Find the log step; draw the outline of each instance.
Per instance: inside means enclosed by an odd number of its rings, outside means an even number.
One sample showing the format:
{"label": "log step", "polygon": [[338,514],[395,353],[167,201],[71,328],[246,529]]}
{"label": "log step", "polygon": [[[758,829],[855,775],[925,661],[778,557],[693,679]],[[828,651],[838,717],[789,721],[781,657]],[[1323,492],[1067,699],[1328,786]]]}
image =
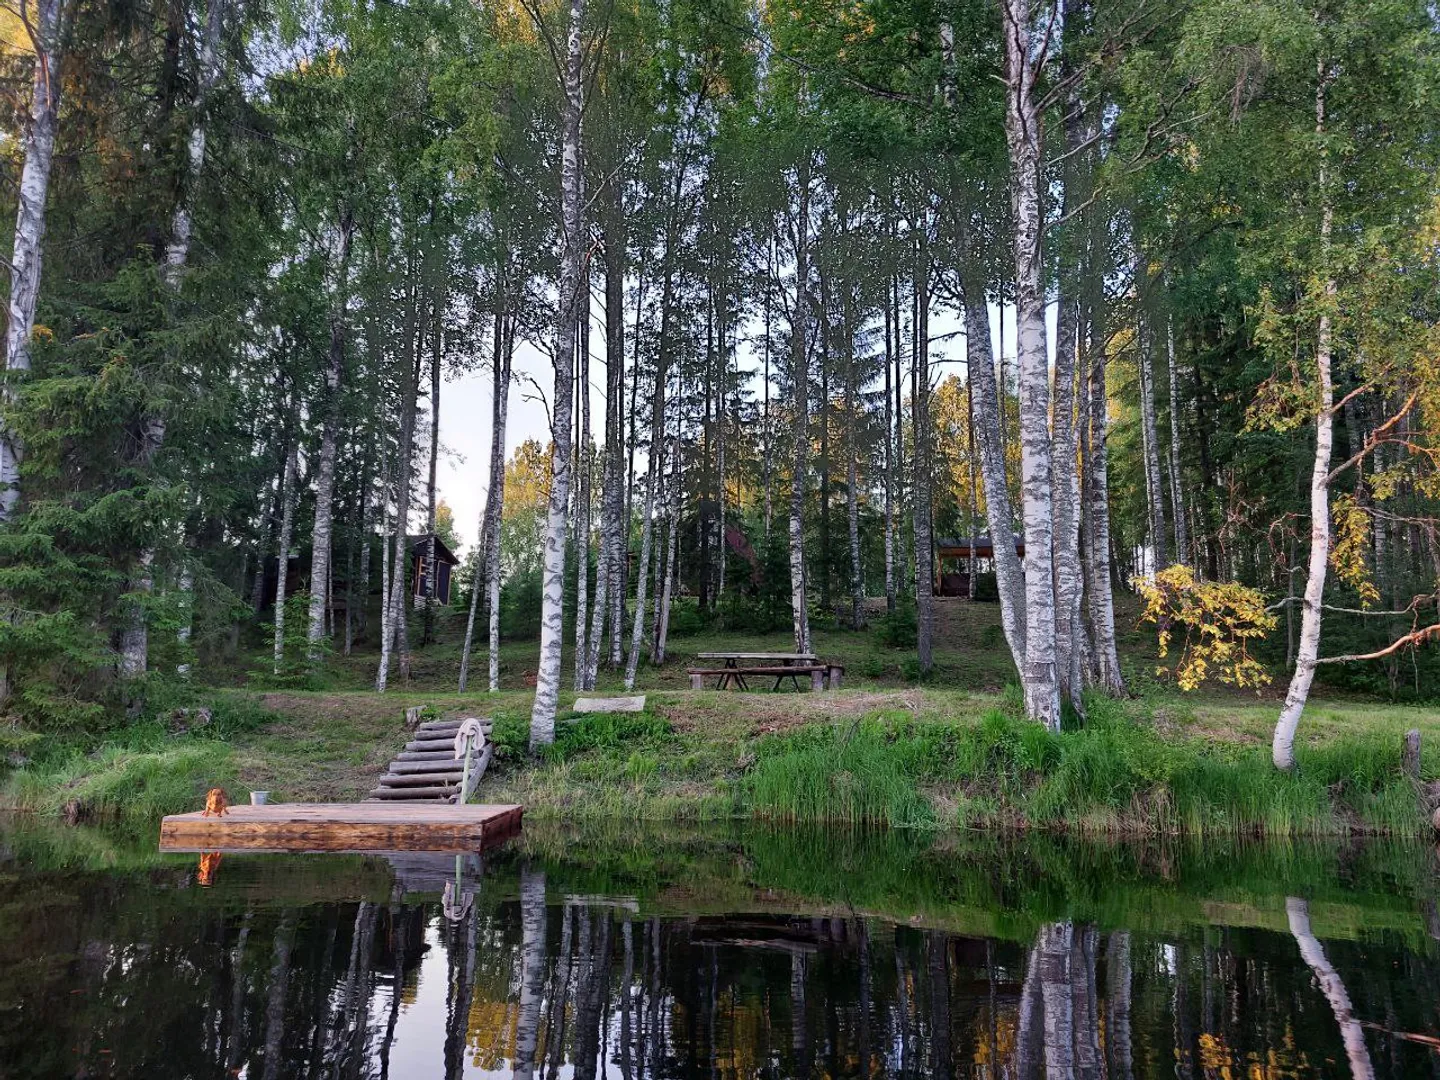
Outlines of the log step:
{"label": "log step", "polygon": [[[433,734],[437,735],[447,733],[452,735],[460,729],[462,721],[456,720],[454,721],[432,721],[421,725],[416,730],[417,735]],[[488,732],[493,729],[493,721],[487,719],[480,721],[479,727],[483,731]]]}
{"label": "log step", "polygon": [[440,799],[447,799],[459,790],[458,786],[446,786],[399,788],[380,787],[369,792],[369,798],[387,800],[415,800],[431,798]]}
{"label": "log step", "polygon": [[393,760],[415,762],[454,761],[453,743],[449,749],[441,751],[403,751]]}
{"label": "log step", "polygon": [[448,785],[459,785],[463,778],[463,771],[451,771],[442,773],[402,774],[387,773],[379,778],[380,787],[399,788],[414,788],[437,784]]}
{"label": "log step", "polygon": [[453,754],[454,748],[454,737],[438,739],[418,739],[404,745],[405,752],[431,752],[448,751]]}
{"label": "log step", "polygon": [[455,772],[463,768],[462,761],[452,758],[441,761],[392,761],[388,768],[389,774],[396,775],[406,774],[413,775],[447,773]]}

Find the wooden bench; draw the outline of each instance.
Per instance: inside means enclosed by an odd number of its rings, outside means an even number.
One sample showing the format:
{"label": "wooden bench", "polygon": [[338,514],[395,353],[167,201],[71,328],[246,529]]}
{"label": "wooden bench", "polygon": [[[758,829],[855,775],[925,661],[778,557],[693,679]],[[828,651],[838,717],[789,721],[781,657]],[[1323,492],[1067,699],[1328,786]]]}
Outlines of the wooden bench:
{"label": "wooden bench", "polygon": [[748,690],[747,676],[775,677],[774,691],[778,691],[784,680],[790,678],[796,690],[800,689],[799,675],[809,675],[812,690],[819,691],[825,689],[826,679],[834,666],[823,664],[779,666],[772,665],[716,668],[688,668],[691,689],[703,689],[705,678],[717,677],[716,689],[723,690],[733,681],[740,690]]}

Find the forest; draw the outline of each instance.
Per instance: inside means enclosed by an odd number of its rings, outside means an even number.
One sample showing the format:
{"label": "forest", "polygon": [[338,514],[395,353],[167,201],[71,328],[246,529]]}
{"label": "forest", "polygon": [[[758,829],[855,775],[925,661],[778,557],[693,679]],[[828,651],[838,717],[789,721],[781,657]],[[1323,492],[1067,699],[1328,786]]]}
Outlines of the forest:
{"label": "forest", "polygon": [[[1440,28],[1422,0],[342,0],[19,0],[2,13],[8,205],[14,205],[0,434],[0,699],[11,729],[46,735],[109,731],[233,684],[321,687],[339,660],[367,657],[376,693],[407,682],[442,624],[464,626],[458,689],[499,688],[501,636],[533,640],[530,748],[554,742],[561,690],[635,685],[641,665],[662,664],[676,623],[790,634],[799,653],[825,628],[879,625],[913,649],[915,681],[932,670],[939,583],[999,612],[999,650],[1029,718],[1057,731],[1129,689],[1117,623],[1142,621],[1178,685],[1277,683],[1272,760],[1288,770],[1312,683],[1398,701],[1439,695],[1440,207],[1436,182]],[[490,415],[447,420],[489,431],[489,457],[463,464],[479,520],[454,522],[440,487],[442,395],[465,378],[483,385]],[[938,561],[957,538],[1010,538],[987,560]],[[458,535],[466,540],[444,605],[436,569]],[[516,431],[510,407],[542,408],[547,424]]]}

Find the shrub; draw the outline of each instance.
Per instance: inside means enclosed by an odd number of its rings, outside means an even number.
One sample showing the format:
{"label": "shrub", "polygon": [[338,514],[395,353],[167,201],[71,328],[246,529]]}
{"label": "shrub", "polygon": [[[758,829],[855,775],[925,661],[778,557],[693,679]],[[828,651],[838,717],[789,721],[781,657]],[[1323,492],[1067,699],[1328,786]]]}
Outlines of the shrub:
{"label": "shrub", "polygon": [[913,604],[906,603],[897,605],[896,610],[875,620],[872,633],[875,641],[881,647],[899,650],[915,648],[918,640],[918,623],[916,610]]}

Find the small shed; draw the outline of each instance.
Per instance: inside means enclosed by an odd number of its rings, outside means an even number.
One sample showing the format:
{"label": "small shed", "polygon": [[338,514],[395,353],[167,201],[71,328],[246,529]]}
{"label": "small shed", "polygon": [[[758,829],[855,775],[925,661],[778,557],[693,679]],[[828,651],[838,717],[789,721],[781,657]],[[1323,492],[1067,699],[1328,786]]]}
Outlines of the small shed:
{"label": "small shed", "polygon": [[[437,535],[434,539],[435,562],[435,600],[444,606],[450,603],[452,569],[460,561]],[[426,560],[429,555],[431,536],[427,534],[413,538],[410,550],[413,569],[412,594],[415,599],[422,600],[426,594],[425,578],[427,573]]]}
{"label": "small shed", "polygon": [[[937,541],[937,574],[936,593],[942,596],[968,596],[971,559],[975,560],[977,574],[993,571],[994,545],[990,535],[981,535],[976,537],[942,538]],[[1013,538],[1017,555],[1024,559],[1024,542],[1022,534],[1014,533]]]}

